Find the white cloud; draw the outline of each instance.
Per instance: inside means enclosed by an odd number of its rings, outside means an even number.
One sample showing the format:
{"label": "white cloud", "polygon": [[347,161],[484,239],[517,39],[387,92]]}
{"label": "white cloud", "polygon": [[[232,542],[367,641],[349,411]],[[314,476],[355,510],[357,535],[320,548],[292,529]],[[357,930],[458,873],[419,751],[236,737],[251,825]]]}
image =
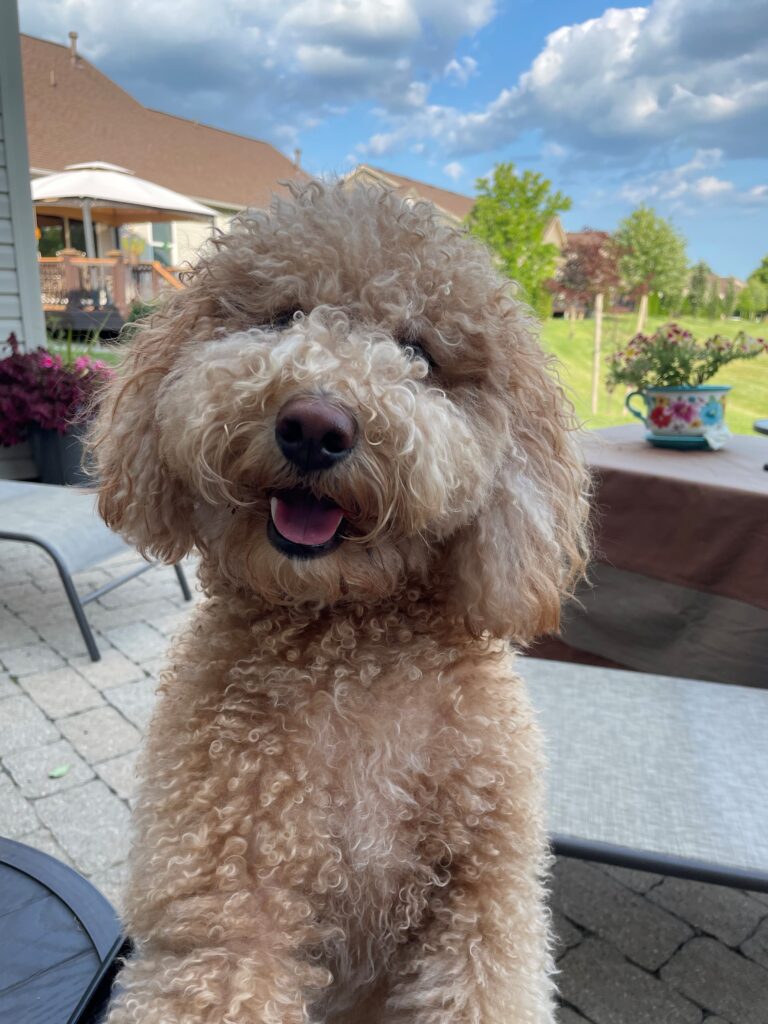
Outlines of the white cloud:
{"label": "white cloud", "polygon": [[464,56],[459,59],[454,58],[445,66],[443,74],[446,79],[451,80],[462,85],[466,84],[470,78],[476,74],[478,65],[476,60],[469,56]]}
{"label": "white cloud", "polygon": [[733,182],[718,178],[714,176],[705,176],[695,180],[690,187],[691,192],[704,199],[720,196],[724,193],[731,192],[734,188]]}
{"label": "white cloud", "polygon": [[767,148],[765,126],[768,115],[768,8],[762,0],[654,0],[649,6],[606,10],[600,17],[556,30],[547,37],[545,45],[528,70],[479,112],[465,113],[451,106],[427,106],[420,120],[392,120],[390,131],[378,133],[380,146],[384,135],[389,149],[397,149],[413,137],[432,137],[449,156],[489,151],[507,144],[524,130],[539,129],[546,138],[579,152],[597,152],[625,160],[650,147],[675,144],[681,147],[721,148],[730,156],[764,155]]}
{"label": "white cloud", "polygon": [[466,0],[446,5],[442,0],[272,0],[176,0],[171,5],[149,0],[21,0],[22,30],[66,44],[69,29],[80,32],[80,51],[147,105],[237,129],[287,138],[301,126],[303,118],[332,117],[343,106],[374,100],[391,116],[402,116],[426,105],[430,82],[439,79],[453,59],[467,77],[472,71],[472,58],[456,59],[457,44],[473,35],[495,16],[494,0]]}
{"label": "white cloud", "polygon": [[768,186],[760,185],[744,190],[737,189],[734,182],[713,174],[701,174],[705,170],[712,170],[723,162],[723,151],[719,149],[697,150],[690,160],[675,167],[644,175],[623,185],[618,192],[618,197],[634,204],[654,202],[666,203],[674,207],[697,205],[726,198],[732,199],[740,203],[760,201],[768,198]]}
{"label": "white cloud", "polygon": [[458,181],[464,174],[464,167],[458,162],[454,161],[445,165],[442,169],[446,175],[455,181]]}

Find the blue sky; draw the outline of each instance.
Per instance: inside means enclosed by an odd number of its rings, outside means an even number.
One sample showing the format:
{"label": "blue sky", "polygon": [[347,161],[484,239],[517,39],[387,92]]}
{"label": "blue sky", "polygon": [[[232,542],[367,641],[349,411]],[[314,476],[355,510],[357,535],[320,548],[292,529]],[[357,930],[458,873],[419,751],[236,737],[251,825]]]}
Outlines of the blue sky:
{"label": "blue sky", "polygon": [[361,161],[472,195],[475,181],[502,160],[542,172],[574,201],[564,220],[567,230],[590,226],[610,230],[641,201],[653,206],[686,234],[690,261],[705,259],[717,273],[746,277],[768,251],[768,3],[761,0],[655,0],[643,6],[571,0],[221,0],[120,0],[19,0],[22,31],[64,43],[71,28],[80,32],[80,51],[146,105],[271,141],[289,154],[300,146],[306,170],[343,173]]}

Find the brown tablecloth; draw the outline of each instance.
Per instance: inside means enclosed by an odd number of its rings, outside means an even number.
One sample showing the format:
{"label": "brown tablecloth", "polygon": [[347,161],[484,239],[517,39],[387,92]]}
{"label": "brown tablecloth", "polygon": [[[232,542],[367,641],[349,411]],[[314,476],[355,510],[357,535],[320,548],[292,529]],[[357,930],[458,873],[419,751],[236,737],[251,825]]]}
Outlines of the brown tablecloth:
{"label": "brown tablecloth", "polygon": [[[572,649],[564,654],[576,660],[607,661],[647,671],[768,687],[768,471],[768,440],[759,436],[734,436],[720,452],[658,449],[647,444],[642,426],[628,425],[591,432],[584,439],[584,450],[595,477],[595,563],[592,569],[592,587],[580,589],[581,608],[574,605],[566,613],[562,640]],[[541,652],[552,655],[557,652],[551,645]]]}

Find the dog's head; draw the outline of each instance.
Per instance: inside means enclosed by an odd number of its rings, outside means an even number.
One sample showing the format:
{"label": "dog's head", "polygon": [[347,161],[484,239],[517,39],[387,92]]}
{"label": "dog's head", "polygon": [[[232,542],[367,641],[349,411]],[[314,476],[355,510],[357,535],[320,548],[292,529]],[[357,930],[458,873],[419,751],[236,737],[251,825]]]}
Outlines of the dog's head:
{"label": "dog's head", "polygon": [[433,207],[379,190],[312,184],[264,212],[244,218],[201,262],[185,287],[138,329],[120,373],[105,397],[93,435],[100,481],[100,508],[105,520],[148,553],[170,562],[197,545],[209,573],[236,590],[249,590],[276,604],[376,601],[412,584],[433,587],[460,609],[470,629],[523,640],[557,625],[561,595],[584,566],[585,476],[560,388],[549,372],[526,310],[511,298],[486,249],[442,222]]}

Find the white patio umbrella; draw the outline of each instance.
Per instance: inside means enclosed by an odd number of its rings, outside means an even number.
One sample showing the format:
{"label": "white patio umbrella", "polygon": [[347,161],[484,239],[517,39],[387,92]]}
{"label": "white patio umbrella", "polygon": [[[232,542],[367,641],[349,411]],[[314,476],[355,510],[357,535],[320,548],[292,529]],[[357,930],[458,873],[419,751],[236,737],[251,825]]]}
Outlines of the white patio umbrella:
{"label": "white patio umbrella", "polygon": [[185,220],[210,220],[212,224],[216,211],[182,194],[136,176],[130,170],[102,162],[68,165],[65,171],[34,179],[31,183],[33,203],[38,210],[71,217],[82,214],[87,256],[94,257],[96,252],[93,228],[93,221],[117,226],[127,223]]}

